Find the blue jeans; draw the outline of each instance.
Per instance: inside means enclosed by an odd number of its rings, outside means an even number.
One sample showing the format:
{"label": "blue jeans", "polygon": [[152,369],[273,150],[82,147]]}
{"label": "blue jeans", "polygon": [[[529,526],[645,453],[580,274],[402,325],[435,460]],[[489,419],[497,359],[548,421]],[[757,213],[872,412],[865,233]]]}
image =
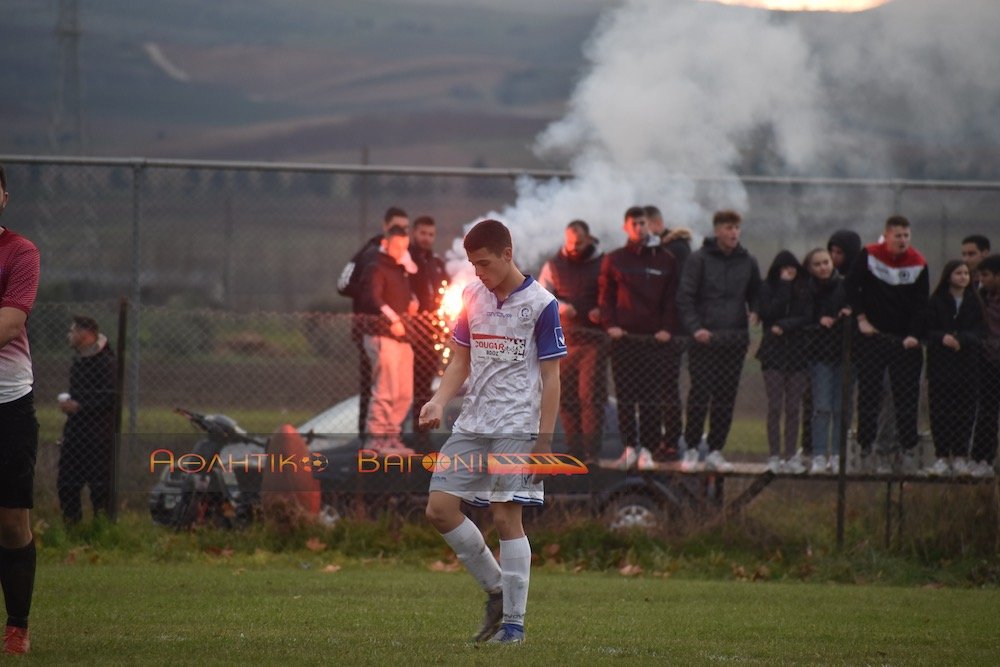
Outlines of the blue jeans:
{"label": "blue jeans", "polygon": [[[811,425],[813,450],[815,456],[826,456],[838,453],[841,430],[843,426],[843,367],[841,363],[821,362],[813,362],[810,368],[813,408]],[[850,424],[850,401],[847,402],[847,423]]]}

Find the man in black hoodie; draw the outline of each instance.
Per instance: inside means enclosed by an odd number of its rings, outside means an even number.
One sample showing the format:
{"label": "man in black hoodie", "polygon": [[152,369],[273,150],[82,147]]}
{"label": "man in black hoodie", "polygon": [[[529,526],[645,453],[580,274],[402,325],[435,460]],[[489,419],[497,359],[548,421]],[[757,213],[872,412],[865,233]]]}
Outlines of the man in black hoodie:
{"label": "man in black hoodie", "polygon": [[[411,286],[419,305],[417,314],[411,319],[410,334],[414,357],[413,379],[413,415],[419,415],[423,405],[433,396],[432,381],[438,374],[441,361],[441,351],[434,346],[446,343],[439,321],[440,317],[437,313],[441,302],[442,290],[449,282],[444,260],[434,252],[434,243],[436,236],[436,223],[432,217],[424,215],[414,219],[410,247],[410,253],[417,270],[410,278]],[[414,434],[418,450],[426,452],[430,447],[430,434],[426,431],[418,431]]]}
{"label": "man in black hoodie", "polygon": [[84,485],[89,485],[94,514],[110,512],[110,460],[113,450],[117,362],[106,337],[100,333],[98,323],[92,318],[78,314],[73,319],[68,335],[69,342],[76,352],[71,368],[68,393],[60,396],[59,408],[67,415],[60,453],[57,485],[60,505],[65,524],[76,524],[82,519],[81,492]]}
{"label": "man in black hoodie", "polygon": [[[652,450],[659,447],[666,374],[665,369],[666,347],[676,330],[676,293],[678,276],[674,257],[661,246],[648,246],[645,212],[641,207],[630,207],[626,213],[623,227],[628,237],[627,244],[605,256],[602,262],[599,283],[599,300],[602,322],[611,340],[612,369],[617,399],[619,428],[625,449],[618,463],[622,469],[636,465],[643,470],[655,467]],[[637,410],[639,422],[638,429],[636,423]]]}
{"label": "man in black hoodie", "polygon": [[843,229],[834,232],[829,239],[827,246],[835,270],[843,276],[847,275],[860,253],[862,246],[861,237],[854,231]]}
{"label": "man in black hoodie", "polygon": [[683,326],[691,333],[693,341],[689,350],[689,368],[691,385],[688,397],[685,436],[687,448],[681,465],[690,469],[698,460],[697,448],[710,410],[709,454],[705,461],[708,468],[724,472],[733,469],[721,453],[729,433],[742,369],[749,341],[748,325],[758,322],[758,295],[761,279],[757,260],[740,244],[741,216],[733,210],[715,212],[713,219],[714,237],[705,239],[703,246],[689,257],[685,265],[677,297],[677,304]]}
{"label": "man in black hoodie", "polygon": [[606,337],[600,327],[600,310],[598,306],[599,275],[603,256],[585,220],[573,220],[565,228],[563,248],[543,265],[538,278],[539,284],[555,296],[559,304],[560,319],[566,338],[568,353],[560,365],[560,379],[561,391],[560,416],[569,446],[569,452],[584,461],[595,460],[600,452],[604,427],[604,412],[607,399],[607,358]]}
{"label": "man in black hoodie", "polygon": [[869,466],[870,456],[876,438],[878,416],[884,389],[883,378],[888,369],[897,432],[903,452],[896,463],[903,473],[916,473],[915,450],[918,443],[917,414],[921,371],[923,360],[920,342],[924,329],[924,319],[929,293],[929,280],[926,260],[911,244],[910,222],[904,217],[896,215],[885,221],[884,241],[865,246],[847,276],[845,286],[848,302],[857,320],[861,336],[857,344],[858,392],[858,440],[864,465]]}

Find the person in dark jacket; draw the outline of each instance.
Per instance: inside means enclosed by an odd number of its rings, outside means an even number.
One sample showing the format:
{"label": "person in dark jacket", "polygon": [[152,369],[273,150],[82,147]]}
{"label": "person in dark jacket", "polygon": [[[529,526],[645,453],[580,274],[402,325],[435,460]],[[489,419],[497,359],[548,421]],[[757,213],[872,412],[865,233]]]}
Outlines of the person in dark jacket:
{"label": "person in dark jacket", "polygon": [[[858,441],[864,465],[870,467],[872,447],[876,437],[878,414],[884,389],[883,378],[887,369],[895,412],[895,421],[901,449],[894,463],[900,472],[911,474],[917,471],[914,453],[918,442],[917,415],[922,357],[920,340],[923,336],[929,285],[927,264],[922,254],[912,247],[910,222],[899,215],[888,218],[884,231],[884,241],[865,246],[848,275],[845,284],[849,306],[856,316],[860,335],[857,346],[858,384]],[[885,469],[883,460],[877,469]]]}
{"label": "person in dark jacket", "polygon": [[966,459],[976,413],[980,359],[980,345],[984,322],[982,302],[972,286],[970,268],[961,260],[953,260],[946,263],[939,282],[928,303],[926,327],[928,391],[932,434],[935,448],[936,461],[924,470],[929,475],[967,474],[969,470]]}
{"label": "person in dark jacket", "polygon": [[569,452],[584,461],[595,461],[600,452],[604,427],[604,413],[607,400],[607,351],[606,336],[600,326],[600,309],[598,305],[599,279],[603,256],[585,221],[575,220],[568,224],[564,232],[564,245],[540,270],[538,282],[558,299],[560,320],[564,330],[568,351],[560,366],[561,403],[560,416],[569,447]]}
{"label": "person in dark jacket", "polygon": [[411,454],[415,452],[404,445],[400,437],[402,424],[409,409],[413,396],[413,352],[409,340],[405,318],[416,313],[418,304],[411,291],[409,274],[402,261],[408,254],[409,236],[404,228],[390,227],[375,260],[367,265],[362,280],[362,312],[369,316],[362,320],[363,343],[371,368],[371,395],[366,427],[366,432],[370,438],[369,447],[384,453]]}
{"label": "person in dark jacket", "polygon": [[649,245],[662,245],[674,256],[679,272],[683,270],[684,263],[691,253],[691,247],[692,231],[684,227],[667,228],[662,213],[658,207],[653,205],[648,205],[643,208],[647,222]]}
{"label": "person in dark jacket", "polygon": [[[599,302],[602,323],[611,341],[612,369],[617,399],[619,428],[625,448],[618,467],[626,468],[636,465],[645,469],[655,467],[652,450],[659,446],[663,407],[662,398],[666,392],[664,363],[666,358],[665,349],[676,329],[675,299],[678,277],[674,257],[662,247],[648,245],[646,220],[642,207],[631,207],[626,212],[623,227],[628,237],[626,245],[606,255],[602,262],[599,283]],[[636,428],[637,409],[639,424]]]}
{"label": "person in dark jacket", "polygon": [[[391,227],[399,227],[405,230],[409,227],[408,216],[403,209],[394,206],[387,209],[384,215],[382,232],[367,240],[344,267],[339,277],[337,287],[339,294],[348,297],[352,300],[352,322],[351,337],[359,351],[359,412],[358,431],[359,435],[365,433],[371,388],[371,367],[363,344],[362,321],[364,317],[362,310],[363,297],[362,280],[366,266],[377,257],[386,233]],[[406,262],[412,263],[407,252]],[[411,272],[415,272],[415,266]]]}
{"label": "person in dark jacket", "polygon": [[970,474],[986,477],[994,475],[995,459],[998,447],[998,417],[1000,413],[1000,255],[989,255],[977,264],[977,275],[980,285],[979,294],[983,303],[985,323],[981,351],[980,387],[970,465]]}
{"label": "person in dark jacket", "polygon": [[[790,251],[782,250],[776,256],[759,291],[759,314],[763,331],[763,337],[756,356],[761,364],[768,403],[767,428],[770,455],[768,465],[774,472],[783,471],[799,474],[807,470],[795,453],[798,442],[798,432],[802,400],[808,381],[804,334],[804,329],[811,316],[812,303],[801,265]],[[782,419],[784,415],[784,459],[782,462]]]}
{"label": "person in dark jacket", "polygon": [[[661,453],[664,458],[676,457],[682,433],[682,407],[680,395],[680,378],[682,362],[685,347],[683,339],[687,334],[682,324],[678,321],[675,339],[670,342],[664,350],[665,390],[663,401],[663,425],[664,439]],[[678,276],[682,274],[685,261],[690,256],[692,234],[689,229],[677,226],[670,229],[666,227],[662,214],[657,206],[648,205],[643,208],[646,214],[650,245],[660,244],[675,257]]]}
{"label": "person in dark jacket", "polygon": [[73,317],[68,336],[69,343],[76,353],[71,367],[68,392],[60,395],[59,408],[67,415],[61,447],[57,480],[58,495],[64,523],[77,524],[82,518],[81,493],[84,486],[88,486],[94,514],[110,512],[111,457],[113,453],[115,400],[116,394],[116,359],[105,336],[100,333],[98,323],[91,317],[79,315]]}
{"label": "person in dark jacket", "polygon": [[846,276],[861,253],[862,243],[860,235],[851,230],[842,229],[834,232],[828,240],[827,249],[831,257],[834,269],[842,276]]}
{"label": "person in dark jacket", "polygon": [[850,422],[849,401],[847,419],[844,419],[843,386],[844,371],[843,364],[844,355],[843,350],[844,328],[849,312],[846,308],[846,295],[842,276],[835,270],[829,250],[817,247],[806,255],[803,264],[809,275],[808,286],[812,301],[812,314],[806,337],[806,343],[811,385],[811,410],[810,421],[812,450],[811,475],[828,471],[839,473],[839,446],[843,424]]}
{"label": "person in dark jacket", "polygon": [[[436,236],[436,222],[431,216],[420,216],[414,220],[411,238],[410,253],[417,270],[410,278],[411,286],[419,304],[417,313],[410,321],[409,331],[414,355],[413,382],[413,414],[418,415],[423,406],[433,396],[432,383],[439,373],[442,352],[436,346],[446,344],[438,313],[444,288],[450,280],[444,260],[434,252],[434,243]],[[416,449],[425,453],[431,448],[430,435],[427,431],[417,431],[415,435]]]}
{"label": "person in dark jacket", "polygon": [[748,324],[757,324],[760,273],[756,259],[739,243],[742,218],[735,211],[718,211],[713,218],[714,236],[705,240],[702,248],[694,252],[686,262],[677,296],[677,303],[682,324],[693,338],[689,353],[690,390],[688,394],[685,439],[687,447],[682,463],[685,468],[691,468],[698,460],[697,448],[711,406],[707,464],[712,469],[724,471],[733,469],[721,453],[729,433],[742,369],[749,341]]}

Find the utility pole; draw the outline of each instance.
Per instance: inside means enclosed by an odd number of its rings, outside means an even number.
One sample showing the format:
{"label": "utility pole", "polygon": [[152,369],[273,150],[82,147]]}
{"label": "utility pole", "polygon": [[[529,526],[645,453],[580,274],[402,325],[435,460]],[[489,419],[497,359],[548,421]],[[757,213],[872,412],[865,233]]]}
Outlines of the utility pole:
{"label": "utility pole", "polygon": [[79,60],[79,44],[81,33],[78,5],[78,0],[59,0],[58,18],[55,30],[59,51],[58,75],[55,105],[50,130],[50,145],[56,152],[66,154],[82,154],[86,143],[85,138],[82,95]]}

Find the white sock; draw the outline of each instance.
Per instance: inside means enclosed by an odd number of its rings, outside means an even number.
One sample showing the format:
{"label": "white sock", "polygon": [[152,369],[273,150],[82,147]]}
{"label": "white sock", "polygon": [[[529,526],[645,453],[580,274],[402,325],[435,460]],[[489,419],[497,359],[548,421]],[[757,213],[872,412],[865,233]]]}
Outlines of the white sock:
{"label": "white sock", "polygon": [[500,540],[500,560],[502,575],[504,623],[510,623],[523,626],[529,586],[531,555],[530,546],[527,536],[511,540]]}
{"label": "white sock", "polygon": [[465,516],[464,521],[457,527],[442,536],[486,593],[493,592],[501,589],[501,569],[491,551],[487,548],[482,533],[472,520]]}

